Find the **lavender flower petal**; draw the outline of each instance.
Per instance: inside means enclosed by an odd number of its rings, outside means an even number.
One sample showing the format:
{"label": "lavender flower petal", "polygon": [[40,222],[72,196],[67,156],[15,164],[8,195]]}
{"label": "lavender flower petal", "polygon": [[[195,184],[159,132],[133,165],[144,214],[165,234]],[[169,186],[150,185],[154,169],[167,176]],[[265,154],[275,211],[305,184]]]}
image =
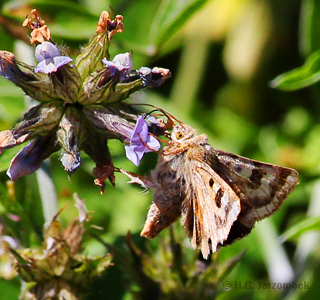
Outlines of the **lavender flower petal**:
{"label": "lavender flower petal", "polygon": [[150,152],[153,150],[149,150],[152,149],[155,151],[159,151],[159,150],[161,146],[159,142],[154,136],[151,135],[150,134],[146,144],[149,145],[147,146],[151,149],[146,148],[145,152]]}
{"label": "lavender flower petal", "polygon": [[139,166],[141,158],[141,152],[136,152],[134,148],[130,145],[125,145],[126,157],[133,163],[137,166]]}
{"label": "lavender flower petal", "polygon": [[49,42],[45,41],[44,42],[38,45],[35,50],[35,55],[36,59],[40,62],[46,59],[56,57],[56,56],[60,56],[60,52],[58,48],[53,44]]}
{"label": "lavender flower petal", "polygon": [[7,171],[7,175],[9,176],[11,180],[16,181],[18,178],[31,174],[38,169],[39,169],[42,163],[42,160],[39,160],[39,150],[36,146],[36,140],[30,142],[26,147],[19,151],[19,152],[11,161],[10,167]]}
{"label": "lavender flower petal", "polygon": [[119,54],[114,57],[113,62],[114,63],[124,70],[126,70],[125,74],[127,75],[128,74],[131,72],[133,66],[133,62],[131,56],[132,58],[132,53],[127,52],[123,54]]}
{"label": "lavender flower petal", "polygon": [[102,59],[102,61],[112,72],[112,76],[114,76],[118,73],[120,73],[120,78],[121,76],[123,80],[131,71],[133,66],[133,62],[131,58],[132,54],[128,52],[125,53],[116,55],[112,61],[110,61],[106,59]]}
{"label": "lavender flower petal", "polygon": [[48,135],[48,136],[34,140],[31,142],[16,155],[12,160],[8,170],[7,169],[7,174],[11,180],[15,181],[19,178],[31,174],[40,168],[43,160],[49,156],[54,152],[58,150],[55,140],[54,135]]}
{"label": "lavender flower petal", "polygon": [[35,73],[42,72],[47,74],[58,71],[57,70],[57,69],[73,60],[70,57],[66,56],[61,56],[59,50],[56,46],[49,42],[45,42],[37,46],[35,52],[36,59],[40,62],[39,63],[35,69]]}
{"label": "lavender flower petal", "polygon": [[148,125],[143,116],[140,116],[137,121],[134,129],[131,136],[129,144],[125,145],[126,157],[131,161],[137,166],[139,165],[142,158],[145,153],[153,151],[158,151],[161,146],[159,142],[156,138],[149,134],[148,129]]}
{"label": "lavender flower petal", "polygon": [[58,56],[53,58],[54,63],[57,69],[66,64],[72,61],[72,59],[70,57],[66,56]]}

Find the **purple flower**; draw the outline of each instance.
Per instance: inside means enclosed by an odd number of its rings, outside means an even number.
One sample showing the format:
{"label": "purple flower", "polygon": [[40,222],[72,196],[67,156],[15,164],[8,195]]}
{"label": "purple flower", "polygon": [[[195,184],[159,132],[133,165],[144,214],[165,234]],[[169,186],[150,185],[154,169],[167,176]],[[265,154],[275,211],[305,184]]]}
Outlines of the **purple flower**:
{"label": "purple flower", "polygon": [[40,168],[42,161],[46,158],[51,154],[57,150],[54,145],[55,143],[53,136],[49,135],[48,136],[41,138],[36,139],[32,141],[25,147],[21,150],[18,153],[12,160],[8,170],[7,169],[7,174],[11,180],[15,181],[19,178],[31,174]]}
{"label": "purple flower", "polygon": [[112,61],[110,61],[106,59],[102,59],[102,61],[112,72],[112,76],[116,75],[119,71],[121,77],[125,77],[131,72],[133,65],[132,57],[132,53],[127,52],[125,53],[116,55]]}
{"label": "purple flower", "polygon": [[36,58],[39,62],[39,63],[35,69],[35,73],[42,72],[46,74],[47,74],[58,71],[57,70],[57,69],[73,60],[70,57],[66,56],[61,56],[58,48],[50,42],[45,41],[41,44],[40,44],[36,47],[35,54]]}
{"label": "purple flower", "polygon": [[137,166],[140,164],[140,161],[145,153],[153,151],[158,151],[161,146],[159,141],[153,136],[148,132],[148,125],[143,116],[140,116],[137,121],[134,129],[131,135],[129,144],[125,145],[126,157],[131,161]]}
{"label": "purple flower", "polygon": [[151,69],[147,67],[141,67],[137,72],[139,75],[142,81],[142,83],[144,87],[152,86],[153,87],[157,87],[161,85],[167,78],[171,77],[171,73],[170,70],[162,68],[155,67]]}

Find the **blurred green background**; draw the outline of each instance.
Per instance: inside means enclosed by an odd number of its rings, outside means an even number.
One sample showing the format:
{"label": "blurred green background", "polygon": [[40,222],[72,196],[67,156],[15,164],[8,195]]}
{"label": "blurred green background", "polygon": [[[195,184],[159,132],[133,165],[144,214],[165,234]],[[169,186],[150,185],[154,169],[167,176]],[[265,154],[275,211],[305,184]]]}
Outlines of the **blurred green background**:
{"label": "blurred green background", "polygon": [[[224,280],[231,282],[232,289],[225,291],[221,282],[218,299],[316,299],[320,293],[319,278],[320,183],[319,179],[320,149],[320,87],[317,83],[309,87],[293,91],[283,91],[272,87],[272,80],[283,73],[302,66],[310,55],[320,49],[320,2],[316,0],[210,0],[206,1],[186,0],[137,0],[133,1],[81,0],[22,0],[10,1],[2,0],[0,4],[0,48],[15,53],[19,60],[33,64],[33,49],[20,39],[27,41],[27,33],[20,25],[33,8],[37,8],[39,15],[46,20],[55,42],[69,47],[75,51],[93,35],[101,11],[112,7],[115,13],[123,15],[124,32],[113,37],[110,52],[112,58],[119,53],[133,51],[134,68],[159,66],[170,69],[173,77],[159,88],[134,94],[128,101],[135,103],[148,103],[158,106],[207,135],[213,147],[245,156],[254,159],[297,169],[301,176],[301,183],[284,203],[280,211],[270,218],[259,223],[249,236],[218,252],[219,261],[223,262],[245,251],[244,255]],[[127,177],[116,173],[116,188],[108,184],[102,196],[92,177],[93,162],[83,155],[82,167],[71,177],[70,183],[59,159],[59,154],[54,154],[47,164],[54,184],[59,209],[71,202],[60,216],[63,223],[68,224],[77,214],[72,198],[74,191],[86,202],[87,208],[94,212],[92,223],[102,227],[103,231],[91,230],[108,243],[122,246],[128,229],[134,237],[140,233],[153,193],[144,194],[141,188],[127,184]],[[11,159],[20,149],[7,149],[0,158],[1,183],[0,192],[0,221],[6,224],[5,233],[20,239],[25,247],[40,245],[44,219],[38,184],[39,175],[33,174],[16,182],[16,203],[11,199],[6,186],[7,177],[5,173]],[[10,129],[21,117],[27,106],[23,93],[10,82],[0,76],[0,130]],[[111,141],[110,148],[114,164],[129,171],[147,175],[155,166],[157,155],[153,153],[147,154],[138,169],[125,158],[123,145],[117,141]],[[106,291],[93,299],[105,299],[106,292],[111,299],[132,299],[124,290],[123,277],[115,266],[107,271],[102,285]],[[19,279],[15,278],[10,280],[0,279],[0,299],[17,299],[20,287]],[[270,289],[258,289],[259,282],[290,282],[309,282],[309,288],[288,290]],[[104,246],[88,236],[84,244],[86,253],[94,255],[107,253]],[[8,212],[22,216],[21,224],[11,223]],[[236,288],[235,281],[249,282],[256,288]],[[143,238],[135,237],[137,244],[146,243]],[[54,211],[55,200],[49,204]],[[48,194],[51,198],[56,198],[54,193]],[[320,71],[316,66],[313,75]],[[156,239],[150,243],[156,247]]]}

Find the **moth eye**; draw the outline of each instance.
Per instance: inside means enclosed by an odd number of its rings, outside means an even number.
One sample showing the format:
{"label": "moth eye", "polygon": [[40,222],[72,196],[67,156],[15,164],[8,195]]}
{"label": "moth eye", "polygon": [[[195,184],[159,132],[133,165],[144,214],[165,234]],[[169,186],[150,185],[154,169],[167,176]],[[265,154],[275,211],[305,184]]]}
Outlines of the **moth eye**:
{"label": "moth eye", "polygon": [[180,131],[176,134],[176,136],[177,140],[182,139],[184,137],[184,133]]}

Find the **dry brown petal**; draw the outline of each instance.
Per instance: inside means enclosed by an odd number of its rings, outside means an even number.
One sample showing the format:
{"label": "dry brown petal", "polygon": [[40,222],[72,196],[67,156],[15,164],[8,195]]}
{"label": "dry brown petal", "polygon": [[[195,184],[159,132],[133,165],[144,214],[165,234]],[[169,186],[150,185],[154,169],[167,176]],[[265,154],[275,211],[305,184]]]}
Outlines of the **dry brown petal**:
{"label": "dry brown petal", "polygon": [[38,43],[42,43],[43,41],[47,41],[51,40],[51,33],[49,29],[45,24],[46,22],[37,15],[37,10],[33,9],[31,12],[32,17],[30,18],[26,18],[22,25],[24,27],[29,27],[31,31],[31,37],[30,39],[31,43],[38,42]]}
{"label": "dry brown petal", "polygon": [[30,39],[32,45],[35,42],[42,43],[45,41],[50,41],[51,39],[51,32],[47,25],[41,26],[43,27],[33,29],[33,30],[31,33],[31,37]]}
{"label": "dry brown petal", "polygon": [[106,31],[108,25],[108,21],[110,21],[110,16],[108,12],[107,11],[103,11],[101,14],[98,22],[97,25],[96,33],[100,33]]}
{"label": "dry brown petal", "polygon": [[114,24],[115,22],[116,24],[116,25],[114,29],[110,31],[109,32],[109,38],[110,38],[116,33],[122,33],[124,31],[124,27],[122,22],[123,18],[123,16],[121,15],[117,15],[115,18]]}
{"label": "dry brown petal", "polygon": [[62,234],[62,238],[66,243],[69,247],[70,251],[70,255],[71,257],[80,252],[81,250],[82,238],[85,231],[83,227],[83,223],[79,223],[78,217],[71,222],[63,232]]}
{"label": "dry brown petal", "polygon": [[162,68],[156,67],[155,66],[152,70],[152,73],[158,73],[163,77],[170,77],[171,75],[171,73],[169,69]]}
{"label": "dry brown petal", "polygon": [[107,31],[108,31],[109,40],[115,33],[119,32],[119,33],[123,32],[124,27],[123,26],[122,19],[123,21],[123,16],[121,15],[117,15],[115,18],[115,20],[111,20],[110,18],[110,14],[106,11],[103,11],[100,16],[99,23],[98,21],[97,26],[96,33],[101,33]]}
{"label": "dry brown petal", "polygon": [[43,26],[45,23],[45,21],[39,17],[38,18],[37,11],[36,9],[33,9],[31,12],[32,17],[37,20],[40,25]]}
{"label": "dry brown petal", "polygon": [[[23,27],[25,27],[29,26],[31,30],[33,30],[42,26],[45,25],[46,22],[37,15],[37,10],[35,9],[34,8],[31,12],[31,16],[33,17],[29,18],[27,17],[23,23]],[[36,22],[32,22],[32,19],[36,20],[34,21]]]}
{"label": "dry brown petal", "polygon": [[31,24],[31,19],[27,18],[26,18],[23,23],[22,26],[24,27],[31,26],[32,22]]}

